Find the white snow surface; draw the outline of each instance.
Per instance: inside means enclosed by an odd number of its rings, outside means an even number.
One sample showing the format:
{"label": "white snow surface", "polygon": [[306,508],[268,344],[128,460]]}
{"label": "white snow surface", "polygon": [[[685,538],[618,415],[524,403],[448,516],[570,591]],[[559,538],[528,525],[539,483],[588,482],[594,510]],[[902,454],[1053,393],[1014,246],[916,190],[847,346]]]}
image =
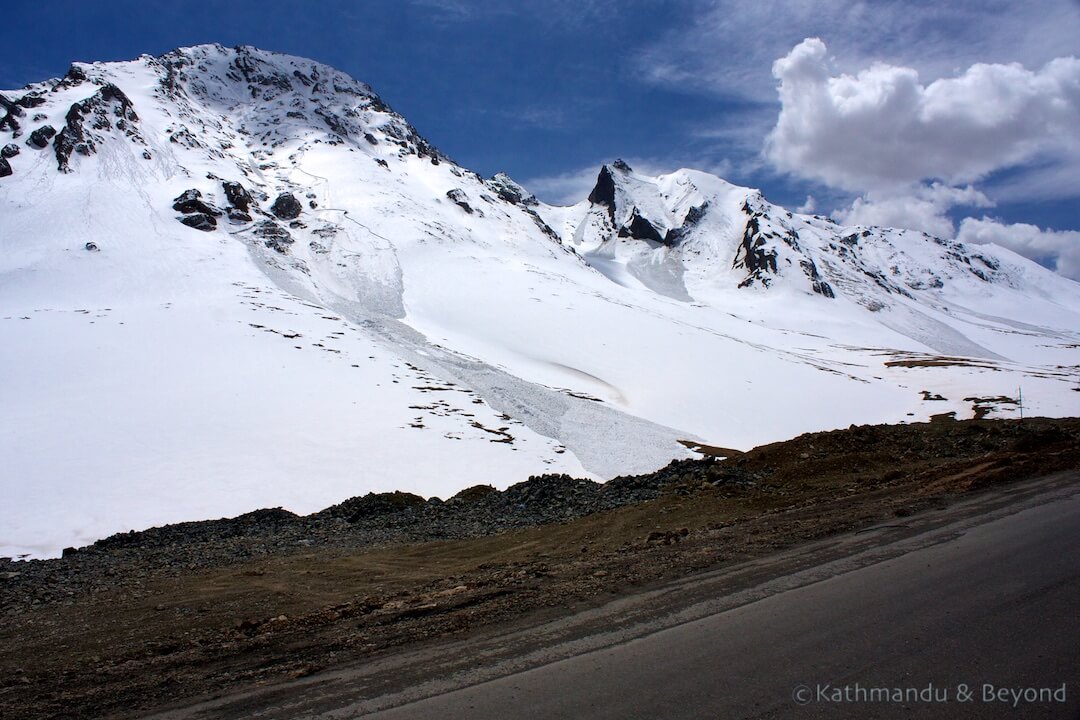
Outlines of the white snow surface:
{"label": "white snow surface", "polygon": [[[258,50],[207,45],[122,63],[78,64],[81,72],[2,95],[45,99],[15,117],[21,130],[0,129],[0,144],[17,143],[12,176],[0,178],[0,555],[45,557],[117,532],[278,506],[303,514],[366,492],[398,490],[445,497],[479,482],[502,488],[545,471],[604,478],[656,469],[672,459],[693,456],[678,440],[744,449],[806,432],[864,423],[920,421],[944,411],[971,418],[978,404],[997,417],[1025,415],[1075,416],[1080,408],[1080,286],[999,247],[969,247],[908,231],[839,226],[824,218],[791,214],[751,190],[690,169],[655,178],[610,165],[614,200],[559,208],[539,204],[505,175],[488,182],[438,153],[363,84],[313,61]],[[37,150],[25,141],[37,127],[64,128],[71,106],[98,94],[115,83],[138,116],[132,121],[116,99],[86,106],[83,143],[70,157],[70,172],[59,172],[54,143]],[[182,225],[172,201],[189,188],[222,210],[229,206],[222,181],[239,182],[256,197],[251,222],[220,217],[213,232]],[[276,196],[290,191],[304,206],[295,226],[268,213]],[[268,222],[292,235],[278,253],[257,230]],[[635,217],[646,220],[661,240],[628,230]]]}

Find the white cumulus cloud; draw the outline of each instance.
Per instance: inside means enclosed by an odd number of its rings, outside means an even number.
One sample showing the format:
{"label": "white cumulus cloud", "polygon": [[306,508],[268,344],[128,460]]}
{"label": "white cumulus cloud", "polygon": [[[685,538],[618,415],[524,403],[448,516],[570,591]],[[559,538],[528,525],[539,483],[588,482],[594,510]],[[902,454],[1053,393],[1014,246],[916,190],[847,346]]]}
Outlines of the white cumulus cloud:
{"label": "white cumulus cloud", "polygon": [[1080,232],[1046,230],[1030,224],[1007,224],[988,218],[964,218],[958,234],[950,215],[963,208],[987,208],[1016,197],[1007,184],[998,183],[993,198],[971,184],[997,180],[999,171],[1012,170],[1014,192],[1021,183],[1049,191],[1047,197],[1080,197],[1080,87],[1080,58],[1056,57],[1034,71],[1016,63],[996,64],[978,63],[927,83],[913,67],[876,62],[853,73],[837,72],[824,41],[808,37],[773,64],[773,73],[779,84],[780,113],[765,143],[764,156],[780,171],[859,196],[849,206],[832,213],[843,223],[911,228],[968,242],[999,244],[1052,267],[1073,280],[1080,276]]}
{"label": "white cumulus cloud", "polygon": [[956,228],[946,214],[951,207],[958,205],[973,207],[990,207],[994,204],[981,192],[971,187],[957,188],[935,183],[928,186],[915,187],[896,194],[886,195],[870,194],[855,200],[850,208],[835,211],[833,215],[844,224],[857,225],[874,225],[888,227],[898,227],[920,230],[939,237],[953,237]]}
{"label": "white cumulus cloud", "polygon": [[962,220],[957,239],[966,243],[984,244],[991,243],[1006,247],[1029,258],[1052,262],[1059,273],[1074,280],[1080,281],[1080,232],[1045,230],[1034,225],[1023,223],[1006,224],[987,217],[979,219],[969,217]]}
{"label": "white cumulus cloud", "polygon": [[778,169],[854,192],[894,190],[928,179],[938,179],[950,184],[974,182],[997,170],[1052,156],[1076,159],[1080,156],[1080,60],[1070,57],[1054,59],[1035,72],[1016,64],[975,64],[956,76],[923,84],[914,68],[877,63],[854,74],[833,74],[825,42],[809,37],[773,64],[773,74],[779,82],[781,108],[777,123],[766,141],[765,153]]}

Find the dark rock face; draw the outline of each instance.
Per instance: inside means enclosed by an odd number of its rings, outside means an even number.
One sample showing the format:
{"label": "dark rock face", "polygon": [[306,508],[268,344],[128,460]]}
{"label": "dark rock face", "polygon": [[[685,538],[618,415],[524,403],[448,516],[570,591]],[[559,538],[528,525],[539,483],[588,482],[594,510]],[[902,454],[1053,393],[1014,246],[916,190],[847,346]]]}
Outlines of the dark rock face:
{"label": "dark rock face", "polygon": [[536,211],[529,207],[525,207],[524,211],[529,214],[538,228],[546,235],[557,243],[562,244],[562,240],[558,234],[546,223]]}
{"label": "dark rock face", "polygon": [[54,149],[56,156],[59,170],[66,173],[71,171],[69,161],[71,154],[76,151],[83,155],[87,156],[97,151],[92,142],[88,143],[84,130],[82,122],[81,108],[79,104],[73,104],[66,117],[66,125],[57,135],[54,140]]}
{"label": "dark rock face", "polygon": [[267,219],[262,221],[254,228],[253,232],[256,236],[264,239],[264,244],[279,253],[284,254],[288,254],[288,246],[295,242],[288,230],[282,227],[272,220]]}
{"label": "dark rock face", "polygon": [[39,149],[43,149],[48,146],[49,142],[56,134],[56,130],[48,124],[32,131],[26,143],[30,146]]}
{"label": "dark rock face", "polygon": [[217,225],[216,219],[210,215],[202,213],[192,213],[180,218],[180,222],[188,226],[201,231],[208,232],[215,230]]}
{"label": "dark rock face", "polygon": [[84,71],[76,65],[72,64],[64,76],[53,88],[53,92],[67,88],[75,87],[86,81],[87,77]]}
{"label": "dark rock face", "polygon": [[13,157],[20,153],[20,149],[17,145],[12,143],[4,146],[0,151],[0,157],[5,159]]}
{"label": "dark rock face", "polygon": [[446,192],[446,197],[464,210],[467,214],[473,214],[474,210],[467,201],[468,197],[462,189],[454,188]]}
{"label": "dark rock face", "polygon": [[700,206],[691,207],[683,221],[682,225],[677,228],[672,228],[667,231],[663,241],[665,245],[673,246],[679,243],[693,227],[697,225],[705,215],[709,205],[707,201]]}
{"label": "dark rock face", "polygon": [[87,242],[84,246],[84,250],[91,252],[96,252],[100,250],[97,244],[93,242]]}
{"label": "dark rock face", "polygon": [[314,111],[316,115],[322,118],[324,122],[331,131],[343,138],[350,136],[350,131],[355,129],[335,113],[319,108]]}
{"label": "dark rock face", "polygon": [[221,216],[222,212],[212,205],[201,200],[201,192],[196,189],[188,189],[174,200],[173,209],[179,212],[186,213],[197,213],[206,215],[217,218]]}
{"label": "dark rock face", "polygon": [[229,220],[235,223],[247,223],[252,221],[251,215],[246,212],[234,207],[232,207],[227,210],[227,215]]}
{"label": "dark rock face", "polygon": [[651,241],[663,244],[664,238],[652,223],[639,214],[638,208],[634,208],[632,214],[630,223],[620,229],[618,233],[619,237],[629,237],[634,239]]}
{"label": "dark rock face", "polygon": [[809,259],[800,260],[800,266],[810,281],[814,292],[831,299],[836,297],[832,288],[819,273],[815,263]]}
{"label": "dark rock face", "polygon": [[271,212],[277,217],[284,220],[290,220],[299,216],[302,211],[302,206],[299,200],[295,196],[290,193],[282,193],[276,199],[271,207]]}
{"label": "dark rock face", "polygon": [[24,109],[30,109],[44,103],[45,99],[33,94],[26,95],[13,101],[0,93],[0,107],[3,111],[0,121],[0,130],[6,129],[11,131],[14,137],[18,137],[21,133],[20,125],[16,118],[25,115]]}
{"label": "dark rock face", "polygon": [[[752,207],[748,200],[741,209],[750,216],[732,267],[747,269],[747,275],[739,284],[739,288],[748,287],[759,281],[765,288],[771,284],[771,276],[778,274],[778,254],[774,243],[781,242],[800,254],[804,254],[798,243],[798,234],[781,220],[770,219],[759,207]],[[804,256],[799,262],[801,269],[810,281],[812,290],[826,298],[835,298],[834,291],[821,275],[812,259]]]}
{"label": "dark rock face", "polygon": [[223,188],[227,199],[231,206],[246,213],[249,209],[254,200],[250,194],[240,183],[231,181],[223,181]]}
{"label": "dark rock face", "polygon": [[19,124],[15,118],[15,115],[8,113],[0,117],[0,130],[4,130],[6,129],[11,131],[14,137],[18,137],[21,133]]}
{"label": "dark rock face", "polygon": [[746,269],[748,274],[746,278],[738,284],[740,288],[751,286],[756,279],[767,287],[770,283],[769,275],[775,275],[777,271],[777,254],[775,249],[766,247],[768,241],[761,234],[759,217],[755,215],[751,217],[745,228],[742,240],[733,263],[733,267]]}
{"label": "dark rock face", "polygon": [[236,81],[247,81],[252,99],[268,101],[294,89],[289,77],[259,58],[255,49],[248,46],[236,46],[236,58],[231,65],[231,71],[227,77]]}
{"label": "dark rock face", "polygon": [[6,158],[0,157],[0,177],[6,177],[12,175],[13,171],[10,164]]}
{"label": "dark rock face", "polygon": [[486,184],[503,200],[517,205],[534,206],[538,205],[537,199],[506,174],[501,172],[493,176]]}
{"label": "dark rock face", "polygon": [[16,118],[24,114],[22,108],[10,100],[5,95],[0,94],[0,106],[4,111],[3,115],[0,119],[0,130],[9,129],[15,134],[19,133],[20,126]]}
{"label": "dark rock face", "polygon": [[589,202],[593,204],[602,205],[607,207],[610,219],[614,222],[615,200],[615,185],[613,176],[610,168],[606,165],[602,167],[595,185],[588,197]]}
{"label": "dark rock face", "polygon": [[45,104],[46,100],[45,98],[32,94],[28,94],[16,100],[15,103],[20,106],[27,109],[31,109]]}
{"label": "dark rock face", "polygon": [[5,112],[18,116],[23,114],[22,109],[14,102],[2,94],[0,94],[0,108],[4,108]]}
{"label": "dark rock face", "polygon": [[137,129],[138,117],[129,98],[116,86],[110,83],[102,86],[95,94],[83,101],[72,105],[65,118],[66,124],[57,135],[53,142],[59,170],[66,173],[71,171],[69,160],[73,152],[88,156],[96,152],[95,142],[100,142],[104,137],[94,131],[110,131],[114,127],[135,141],[146,144]]}

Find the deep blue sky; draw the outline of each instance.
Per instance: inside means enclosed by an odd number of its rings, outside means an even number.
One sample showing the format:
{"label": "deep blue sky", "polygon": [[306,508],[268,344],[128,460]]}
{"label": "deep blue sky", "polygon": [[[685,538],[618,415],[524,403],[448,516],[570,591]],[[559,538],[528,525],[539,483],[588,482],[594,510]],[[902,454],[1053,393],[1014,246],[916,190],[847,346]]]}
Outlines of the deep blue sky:
{"label": "deep blue sky", "polygon": [[[956,3],[947,18],[933,4],[829,0],[810,13],[785,0],[755,2],[555,0],[516,4],[445,0],[346,2],[129,2],[7,1],[0,26],[0,87],[11,88],[63,74],[70,61],[121,60],[200,43],[245,44],[312,58],[338,68],[369,84],[447,155],[486,176],[503,169],[549,201],[583,197],[600,163],[622,156],[645,171],[664,172],[684,165],[713,171],[736,183],[761,187],[770,199],[794,208],[812,194],[820,213],[846,206],[859,192],[781,173],[761,155],[762,143],[780,110],[770,66],[807,36],[821,35],[840,59],[838,71],[856,72],[876,61],[913,65],[927,81],[961,71],[976,62],[1021,62],[1033,70],[1054,57],[1078,53],[1068,33],[1055,31],[1074,0],[1048,0],[1050,17],[1009,52],[993,41],[995,11],[1020,39],[1014,24],[1031,15],[1010,15],[1009,3]],[[1030,174],[1023,168],[1004,168],[978,184],[998,204],[990,210],[955,207],[948,211],[954,220],[967,213],[1062,230],[1080,230],[1080,180],[1058,167],[1055,197],[1042,201],[1043,193],[1023,192]],[[910,46],[876,39],[866,30],[887,22],[882,39],[910,30]]]}

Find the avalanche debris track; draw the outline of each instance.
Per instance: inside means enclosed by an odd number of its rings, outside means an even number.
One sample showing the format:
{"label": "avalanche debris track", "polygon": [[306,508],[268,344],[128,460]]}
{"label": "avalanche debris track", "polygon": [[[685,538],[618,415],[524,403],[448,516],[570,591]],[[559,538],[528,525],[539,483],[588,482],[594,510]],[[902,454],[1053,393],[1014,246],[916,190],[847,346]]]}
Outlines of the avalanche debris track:
{"label": "avalanche debris track", "polygon": [[[0,563],[0,644],[0,715],[12,719],[131,717],[183,700],[310,674],[348,662],[392,652],[406,644],[589,607],[635,587],[761,556],[794,544],[880,523],[903,524],[913,513],[946,505],[964,494],[1023,479],[1080,469],[1080,419],[1017,421],[948,421],[896,426],[854,426],[846,430],[809,434],[730,457],[677,461],[655,474],[617,478],[603,485],[562,475],[537,476],[501,492],[481,484],[442,502],[404,493],[370,494],[304,517],[273,508],[230,519],[182,524],[114,536],[54,560]],[[702,451],[728,455],[732,451],[699,446]]]}

